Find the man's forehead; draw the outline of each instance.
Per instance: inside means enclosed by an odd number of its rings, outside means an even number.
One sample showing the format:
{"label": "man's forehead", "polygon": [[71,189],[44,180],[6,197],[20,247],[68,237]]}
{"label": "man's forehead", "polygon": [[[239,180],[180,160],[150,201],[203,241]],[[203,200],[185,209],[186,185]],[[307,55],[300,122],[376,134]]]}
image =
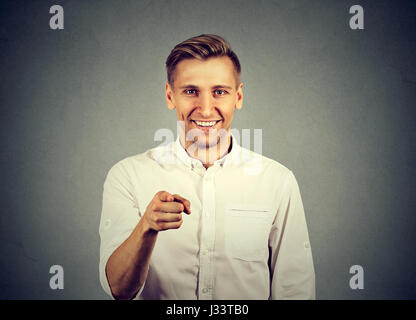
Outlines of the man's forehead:
{"label": "man's forehead", "polygon": [[209,85],[213,86],[221,84],[232,86],[235,85],[236,80],[234,66],[231,60],[227,57],[215,57],[204,60],[196,59],[186,59],[179,62],[175,70],[175,83],[180,86],[184,85],[188,83],[197,86],[202,86]]}

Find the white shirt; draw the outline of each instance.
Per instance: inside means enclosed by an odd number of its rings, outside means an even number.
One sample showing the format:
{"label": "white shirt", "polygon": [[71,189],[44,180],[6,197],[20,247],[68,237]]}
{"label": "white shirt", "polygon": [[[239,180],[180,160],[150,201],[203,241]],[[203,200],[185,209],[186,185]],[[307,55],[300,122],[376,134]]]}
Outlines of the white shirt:
{"label": "white shirt", "polygon": [[101,284],[106,292],[112,297],[105,271],[107,261],[116,248],[130,235],[156,193],[162,190],[181,195],[191,202],[191,215],[183,214],[183,223],[180,228],[159,232],[151,257],[148,277],[134,299],[315,299],[315,274],[305,215],[298,185],[293,173],[280,163],[255,153],[238,145],[233,135],[231,152],[215,162],[213,166],[205,169],[200,161],[190,157],[177,138],[174,142],[122,160],[111,168],[104,183],[102,214],[99,230],[101,239],[99,272]]}

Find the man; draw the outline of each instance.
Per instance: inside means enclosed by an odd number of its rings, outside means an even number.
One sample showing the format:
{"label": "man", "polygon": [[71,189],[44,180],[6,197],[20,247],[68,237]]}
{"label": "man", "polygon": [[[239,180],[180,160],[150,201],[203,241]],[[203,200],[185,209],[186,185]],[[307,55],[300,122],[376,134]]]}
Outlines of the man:
{"label": "man", "polygon": [[178,44],[172,51],[166,61],[168,80],[166,84],[166,101],[169,109],[175,109],[181,128],[177,141],[122,160],[110,169],[104,184],[102,216],[100,226],[101,245],[100,254],[100,281],[105,291],[114,299],[315,299],[315,274],[304,211],[298,185],[292,172],[281,164],[239,146],[230,129],[235,109],[241,110],[243,99],[242,84],[240,80],[241,68],[238,58],[224,39],[215,35],[200,35]]}

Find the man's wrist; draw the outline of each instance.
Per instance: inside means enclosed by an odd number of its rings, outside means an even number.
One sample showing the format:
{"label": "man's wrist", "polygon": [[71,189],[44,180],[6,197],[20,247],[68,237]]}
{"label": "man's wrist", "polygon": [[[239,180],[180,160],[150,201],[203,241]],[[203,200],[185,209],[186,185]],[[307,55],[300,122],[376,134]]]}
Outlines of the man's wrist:
{"label": "man's wrist", "polygon": [[139,221],[138,226],[138,231],[140,235],[144,238],[153,237],[157,235],[158,231],[152,229],[145,219],[146,218],[143,218]]}

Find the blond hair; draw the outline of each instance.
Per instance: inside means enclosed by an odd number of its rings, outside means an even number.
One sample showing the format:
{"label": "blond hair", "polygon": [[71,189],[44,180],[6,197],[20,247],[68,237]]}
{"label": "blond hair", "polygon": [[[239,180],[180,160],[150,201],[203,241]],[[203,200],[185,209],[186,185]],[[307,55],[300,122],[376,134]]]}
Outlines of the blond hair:
{"label": "blond hair", "polygon": [[177,65],[181,60],[194,58],[196,59],[205,60],[211,57],[219,57],[226,56],[230,58],[234,65],[236,75],[237,85],[240,83],[241,66],[238,57],[232,50],[230,46],[225,39],[217,35],[211,34],[203,34],[198,36],[190,38],[176,45],[169,55],[166,61],[167,79],[169,84],[173,86],[174,73]]}

